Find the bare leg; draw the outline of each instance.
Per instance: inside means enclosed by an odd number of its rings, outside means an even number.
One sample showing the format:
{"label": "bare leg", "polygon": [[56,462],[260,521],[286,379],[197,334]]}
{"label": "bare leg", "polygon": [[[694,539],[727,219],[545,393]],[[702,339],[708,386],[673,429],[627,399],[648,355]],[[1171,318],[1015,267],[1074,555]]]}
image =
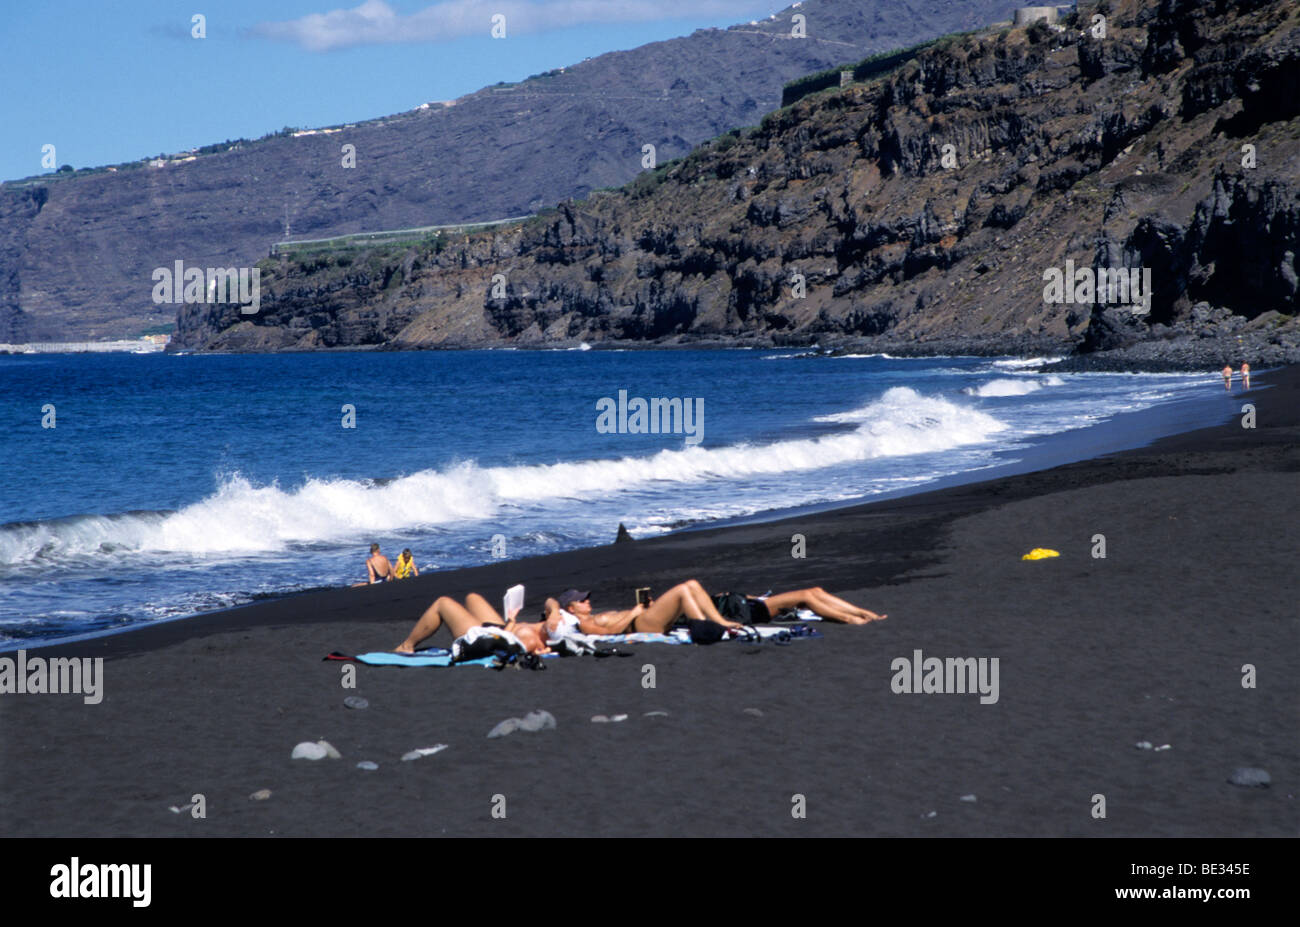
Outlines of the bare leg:
{"label": "bare leg", "polygon": [[495,623],[504,626],[506,622],[489,602],[483,597],[476,593],[470,593],[466,598],[465,603],[466,609],[472,614],[479,624]]}
{"label": "bare leg", "polygon": [[823,603],[827,606],[854,613],[865,621],[879,620],[888,616],[882,614],[878,614],[868,609],[862,608],[827,592],[821,587],[813,587],[810,591],[815,602]]}
{"label": "bare leg", "polygon": [[862,624],[887,617],[867,610],[827,593],[820,586],[771,595],[766,601],[768,607],[774,614],[786,609],[807,607],[825,619],[852,624]]}
{"label": "bare leg", "polygon": [[[658,598],[636,618],[637,630],[652,632],[663,632],[681,615],[696,620],[709,620],[731,628],[742,627],[738,623],[729,621],[721,616],[696,581],[692,580],[673,587]],[[700,601],[701,595],[705,601]]]}
{"label": "bare leg", "polygon": [[685,586],[707,619],[731,627],[742,627],[742,625],[724,619],[714,603],[712,598],[697,580],[690,579],[681,584]]}
{"label": "bare leg", "polygon": [[434,601],[419,619],[409,635],[395,650],[401,653],[413,653],[417,645],[432,635],[445,623],[454,639],[463,635],[472,627],[479,625],[479,621],[463,606],[448,597],[443,596]]}
{"label": "bare leg", "polygon": [[811,589],[803,589],[769,596],[765,602],[773,615],[787,609],[807,607],[825,619],[851,624],[864,623],[866,619],[856,612],[837,607],[816,598]]}

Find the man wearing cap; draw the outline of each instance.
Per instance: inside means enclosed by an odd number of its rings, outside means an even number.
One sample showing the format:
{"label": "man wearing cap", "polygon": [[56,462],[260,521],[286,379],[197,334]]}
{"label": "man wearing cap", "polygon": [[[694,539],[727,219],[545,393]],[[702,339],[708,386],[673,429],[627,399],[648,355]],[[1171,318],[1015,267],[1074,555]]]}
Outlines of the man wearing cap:
{"label": "man wearing cap", "polygon": [[697,620],[713,621],[728,628],[741,628],[740,624],[726,619],[719,613],[711,598],[698,581],[692,579],[675,586],[647,605],[638,604],[631,609],[593,613],[588,590],[568,589],[557,599],[547,599],[545,611],[545,626],[548,639],[554,640],[577,633],[599,635],[644,632],[665,632],[681,616]]}

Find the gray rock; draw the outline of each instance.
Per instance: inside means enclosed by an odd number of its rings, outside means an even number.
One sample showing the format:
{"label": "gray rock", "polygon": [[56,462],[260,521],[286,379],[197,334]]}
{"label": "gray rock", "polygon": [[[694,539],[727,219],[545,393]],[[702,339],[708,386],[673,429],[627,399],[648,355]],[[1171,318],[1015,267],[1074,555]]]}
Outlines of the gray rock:
{"label": "gray rock", "polygon": [[1228,780],[1231,784],[1242,787],[1251,787],[1266,788],[1270,786],[1271,778],[1267,771],[1261,768],[1253,767],[1240,767],[1235,769]]}
{"label": "gray rock", "polygon": [[1152,750],[1153,746],[1151,742],[1147,741],[1140,741],[1135,744],[1136,748],[1142,750]]}
{"label": "gray rock", "polygon": [[447,748],[446,744],[438,744],[428,748],[417,748],[408,752],[401,757],[402,761],[412,761],[417,760],[423,757],[435,754]]}
{"label": "gray rock", "polygon": [[357,763],[357,768],[365,770],[376,770],[379,768],[378,764],[372,761],[365,760]]}
{"label": "gray rock", "polygon": [[507,718],[491,730],[487,736],[493,738],[505,736],[517,730],[529,732],[534,732],[546,729],[554,729],[557,725],[554,716],[543,710],[535,710],[530,712],[522,718]]}
{"label": "gray rock", "polygon": [[544,710],[535,710],[525,715],[522,719],[518,719],[517,726],[519,730],[533,732],[545,729],[553,729],[557,726],[555,718],[548,712]]}
{"label": "gray rock", "polygon": [[367,699],[357,696],[350,696],[344,699],[344,705],[350,709],[366,709],[369,704]]}
{"label": "gray rock", "polygon": [[268,789],[261,789],[249,795],[249,800],[262,801],[269,799],[273,793]]}
{"label": "gray rock", "polygon": [[669,713],[665,711],[656,710],[643,713],[645,717],[668,717]]}
{"label": "gray rock", "polygon": [[318,760],[323,759],[328,755],[326,750],[320,743],[306,742],[301,742],[292,750],[291,759],[299,759]]}
{"label": "gray rock", "polygon": [[756,717],[763,717],[763,712],[756,708],[745,708],[743,713],[749,714]]}
{"label": "gray rock", "polygon": [[977,796],[974,794],[968,794],[960,797],[960,801],[965,802],[969,802],[973,803],[977,801]]}
{"label": "gray rock", "polygon": [[509,735],[519,728],[520,721],[516,718],[508,718],[496,725],[487,735],[488,738],[495,738]]}
{"label": "gray rock", "polygon": [[591,718],[592,723],[607,723],[610,719],[604,715],[596,715]]}
{"label": "gray rock", "polygon": [[341,759],[341,753],[328,742],[329,741],[321,740],[316,743],[325,751],[326,756],[331,759]]}

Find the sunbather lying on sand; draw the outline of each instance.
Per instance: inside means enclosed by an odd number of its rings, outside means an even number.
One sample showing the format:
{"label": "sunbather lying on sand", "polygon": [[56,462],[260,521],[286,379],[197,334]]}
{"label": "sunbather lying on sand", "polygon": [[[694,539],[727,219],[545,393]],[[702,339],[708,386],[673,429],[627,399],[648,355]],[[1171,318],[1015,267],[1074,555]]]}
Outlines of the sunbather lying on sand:
{"label": "sunbather lying on sand", "polygon": [[[632,609],[593,615],[587,592],[570,589],[558,599],[547,598],[544,611],[544,622],[549,638],[561,636],[563,627],[589,634],[631,633],[635,631],[664,631],[675,622],[677,614],[673,614],[664,622],[663,615],[672,611],[671,607],[660,612],[653,611],[669,595],[677,594],[679,589],[689,591],[691,600],[700,605],[701,615],[687,614],[691,618],[704,617],[730,627],[741,626],[720,617],[712,600],[696,580],[687,580],[647,606],[639,605]],[[829,594],[819,586],[765,596],[763,600],[773,617],[785,610],[807,608],[826,620],[852,624],[863,624],[888,617],[856,606],[846,600]]]}
{"label": "sunbather lying on sand", "polygon": [[450,597],[442,596],[435,600],[423,614],[407,637],[395,650],[400,653],[413,653],[416,647],[445,624],[454,639],[461,637],[475,627],[487,626],[500,628],[512,634],[532,653],[549,653],[542,623],[515,622],[515,613],[504,620],[489,602],[476,592],[467,596],[463,606]]}
{"label": "sunbather lying on sand", "polygon": [[544,624],[550,639],[561,637],[565,631],[599,635],[646,632],[665,632],[681,616],[697,620],[709,620],[730,628],[742,628],[739,623],[727,620],[718,611],[711,598],[698,582],[692,579],[673,587],[648,605],[639,604],[631,609],[593,613],[588,592],[570,588],[557,599],[547,599]]}
{"label": "sunbather lying on sand", "polygon": [[768,595],[764,601],[773,617],[786,609],[807,608],[824,619],[851,624],[863,624],[888,617],[856,606],[846,600],[833,596],[820,587],[813,587],[793,591]]}

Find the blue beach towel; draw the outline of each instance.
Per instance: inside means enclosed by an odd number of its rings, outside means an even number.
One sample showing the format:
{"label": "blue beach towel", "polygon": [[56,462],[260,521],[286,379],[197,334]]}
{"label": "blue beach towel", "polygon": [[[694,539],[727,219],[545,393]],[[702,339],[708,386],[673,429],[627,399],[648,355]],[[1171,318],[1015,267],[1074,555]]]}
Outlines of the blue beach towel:
{"label": "blue beach towel", "polygon": [[[385,651],[365,653],[350,657],[337,651],[327,656],[325,660],[353,661],[372,666],[402,666],[417,667],[476,666],[491,667],[498,661],[492,656],[452,663],[451,651],[441,648],[431,648],[411,655]],[[571,635],[590,643],[658,643],[679,645],[692,643],[688,631],[677,629],[665,634],[646,632],[612,635]],[[775,639],[782,642],[805,637],[822,637],[820,632],[802,625],[784,627],[780,626],[763,625],[753,628],[763,640]],[[558,653],[538,655],[543,659],[556,658]]]}
{"label": "blue beach towel", "polygon": [[[353,660],[367,665],[382,666],[414,666],[418,667],[433,666],[441,667],[450,666],[491,666],[496,662],[494,656],[468,660],[453,664],[450,652],[440,648],[436,648],[412,654],[403,654],[392,652],[373,652],[356,655]],[[555,655],[543,654],[544,659]]]}

